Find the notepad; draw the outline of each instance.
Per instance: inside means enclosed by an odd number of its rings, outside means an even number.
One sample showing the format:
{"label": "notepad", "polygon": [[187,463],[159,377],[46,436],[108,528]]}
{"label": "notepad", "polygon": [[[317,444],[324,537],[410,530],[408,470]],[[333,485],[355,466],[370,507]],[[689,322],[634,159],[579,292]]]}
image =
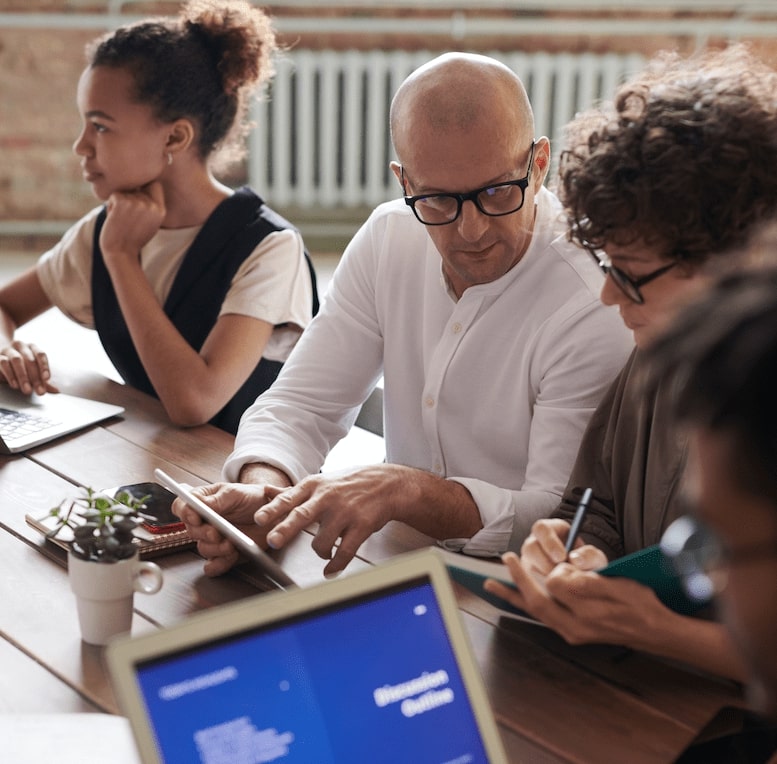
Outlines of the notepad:
{"label": "notepad", "polygon": [[[138,552],[141,559],[147,559],[196,546],[196,542],[192,540],[186,529],[165,533],[152,532],[138,525],[134,531]],[[43,517],[26,514],[25,519],[30,526],[41,532],[44,536],[53,530],[57,524],[57,518],[50,516]],[[65,526],[56,536],[48,538],[46,543],[50,543],[63,550],[68,551],[73,532]],[[110,495],[114,495],[116,488],[110,488],[104,491]],[[74,512],[71,517],[76,523],[79,519]]]}
{"label": "notepad", "polygon": [[598,571],[601,576],[626,577],[650,587],[667,607],[681,614],[690,615],[704,607],[708,603],[691,600],[686,594],[681,580],[675,572],[669,560],[656,544],[612,561],[604,568]]}

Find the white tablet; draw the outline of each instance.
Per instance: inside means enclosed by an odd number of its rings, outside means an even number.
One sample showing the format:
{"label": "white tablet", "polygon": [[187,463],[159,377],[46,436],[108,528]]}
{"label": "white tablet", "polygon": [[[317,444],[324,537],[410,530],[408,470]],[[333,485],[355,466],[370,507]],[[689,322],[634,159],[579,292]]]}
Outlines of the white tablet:
{"label": "white tablet", "polygon": [[206,504],[189,490],[190,487],[177,482],[161,469],[157,468],[154,473],[160,483],[174,493],[196,512],[201,518],[218,530],[238,548],[251,562],[255,564],[270,581],[280,589],[286,589],[290,587],[296,587],[297,583],[263,550],[252,539]]}

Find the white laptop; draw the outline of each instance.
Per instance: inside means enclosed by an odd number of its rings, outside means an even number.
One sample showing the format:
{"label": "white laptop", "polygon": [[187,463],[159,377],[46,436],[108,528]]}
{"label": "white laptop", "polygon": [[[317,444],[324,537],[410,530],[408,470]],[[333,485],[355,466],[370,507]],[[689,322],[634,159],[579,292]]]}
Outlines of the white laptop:
{"label": "white laptop", "polygon": [[52,393],[41,396],[35,395],[27,396],[0,383],[0,453],[17,453],[45,443],[121,413],[125,410],[119,406],[60,393]]}
{"label": "white laptop", "polygon": [[118,702],[129,719],[143,764],[180,762],[208,764],[293,761],[314,764],[373,764],[405,762],[507,762],[501,740],[460,616],[445,565],[434,548],[402,556],[371,569],[305,589],[272,592],[198,614],[173,627],[133,638],[120,638],[107,647],[107,660]]}

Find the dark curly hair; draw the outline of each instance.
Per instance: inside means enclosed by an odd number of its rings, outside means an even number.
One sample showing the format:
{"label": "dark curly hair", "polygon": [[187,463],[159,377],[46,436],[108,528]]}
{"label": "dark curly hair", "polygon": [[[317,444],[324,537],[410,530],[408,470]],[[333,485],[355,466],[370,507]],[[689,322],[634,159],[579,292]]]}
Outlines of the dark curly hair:
{"label": "dark curly hair", "polygon": [[151,105],[157,119],[167,123],[182,118],[191,119],[197,130],[197,145],[201,157],[206,160],[217,149],[228,162],[238,159],[244,152],[243,139],[248,128],[246,121],[249,97],[252,91],[270,80],[274,72],[272,57],[278,48],[270,18],[260,9],[243,0],[191,0],[183,6],[178,17],[150,19],[122,27],[87,46],[87,64],[92,67],[105,66],[128,69],[134,77],[137,102]]}
{"label": "dark curly hair", "polygon": [[579,115],[567,126],[565,148],[560,161],[558,193],[569,219],[571,239],[586,247],[600,249],[609,241],[625,244],[641,239],[670,259],[699,263],[711,255],[742,244],[753,224],[772,216],[777,208],[777,73],[753,56],[743,44],[720,51],[711,51],[685,59],[674,53],[662,53],[639,74],[618,89],[613,102]]}

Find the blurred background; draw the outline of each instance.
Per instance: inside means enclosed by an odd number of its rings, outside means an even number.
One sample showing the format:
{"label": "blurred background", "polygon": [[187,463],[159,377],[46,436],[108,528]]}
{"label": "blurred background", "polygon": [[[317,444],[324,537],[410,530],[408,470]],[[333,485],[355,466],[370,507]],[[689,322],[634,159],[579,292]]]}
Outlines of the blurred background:
{"label": "blurred background", "polygon": [[[375,204],[400,194],[387,165],[393,157],[388,132],[388,106],[398,83],[416,66],[444,51],[458,50],[488,53],[502,60],[523,78],[535,110],[537,135],[547,135],[559,152],[562,126],[578,111],[612,94],[617,82],[662,48],[688,53],[707,46],[721,47],[734,40],[748,40],[759,55],[777,67],[777,0],[369,0],[291,0],[274,4],[258,3],[271,14],[287,52],[277,64],[277,75],[266,98],[255,106],[247,160],[221,178],[233,187],[247,182],[301,229],[316,266],[322,293],[347,241]],[[28,267],[73,223],[96,204],[71,148],[81,126],[74,98],[87,42],[106,31],[150,15],[177,13],[180,3],[155,0],[0,0],[0,285]],[[43,345],[53,361],[79,362],[120,381],[95,333],[77,326],[53,309],[23,327],[18,337]]]}
{"label": "blurred background", "polygon": [[[561,127],[575,112],[612,93],[617,81],[661,48],[673,48],[688,52],[704,46],[722,46],[731,40],[749,40],[762,57],[777,65],[777,0],[619,0],[366,0],[292,1],[261,5],[272,14],[286,50],[268,98],[256,105],[248,159],[223,178],[232,186],[248,183],[300,227],[312,253],[329,267],[372,207],[400,192],[389,170],[388,105],[396,86],[414,67],[442,51],[464,50],[488,53],[504,61],[524,79],[536,112],[537,135],[548,135],[559,149]],[[75,87],[84,63],[84,44],[108,29],[149,15],[177,13],[179,3],[152,0],[0,0],[0,262],[13,268],[47,249],[71,223],[96,204],[70,147],[81,126],[75,105]]]}

